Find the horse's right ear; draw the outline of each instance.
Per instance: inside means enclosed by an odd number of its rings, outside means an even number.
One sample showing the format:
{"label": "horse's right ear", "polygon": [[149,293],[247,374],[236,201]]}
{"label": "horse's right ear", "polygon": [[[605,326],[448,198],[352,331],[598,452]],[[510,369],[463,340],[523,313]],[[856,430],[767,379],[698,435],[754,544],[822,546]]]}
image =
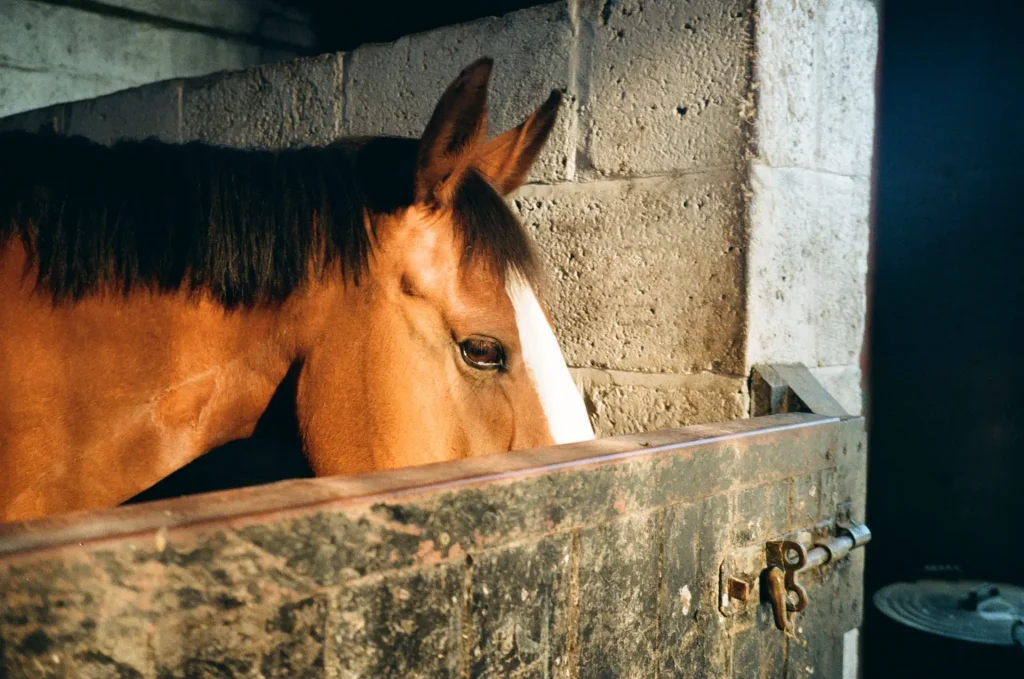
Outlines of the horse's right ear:
{"label": "horse's right ear", "polygon": [[418,153],[415,177],[415,199],[420,204],[444,204],[448,202],[463,173],[472,165],[475,150],[485,137],[487,125],[487,90],[493,63],[491,58],[483,58],[474,62],[461,72],[442,95],[422,136]]}

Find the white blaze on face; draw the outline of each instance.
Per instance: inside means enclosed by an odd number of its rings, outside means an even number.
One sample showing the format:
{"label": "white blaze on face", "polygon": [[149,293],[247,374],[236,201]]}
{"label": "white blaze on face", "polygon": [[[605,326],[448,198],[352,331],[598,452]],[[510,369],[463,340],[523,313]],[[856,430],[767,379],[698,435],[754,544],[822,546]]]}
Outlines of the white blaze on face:
{"label": "white blaze on face", "polygon": [[582,398],[573,381],[552,328],[531,286],[522,276],[514,272],[508,274],[507,291],[514,308],[523,358],[528,373],[535,387],[548,423],[550,432],[556,444],[561,444],[595,439],[594,433]]}

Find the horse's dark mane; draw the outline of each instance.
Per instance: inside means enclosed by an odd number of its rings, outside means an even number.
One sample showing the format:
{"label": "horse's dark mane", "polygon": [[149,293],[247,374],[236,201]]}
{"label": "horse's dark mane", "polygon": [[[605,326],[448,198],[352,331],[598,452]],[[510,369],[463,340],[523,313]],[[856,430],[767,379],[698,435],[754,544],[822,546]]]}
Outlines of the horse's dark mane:
{"label": "horse's dark mane", "polygon": [[[37,287],[53,296],[55,303],[73,301],[104,288],[128,293],[139,287],[168,292],[177,290],[204,291],[229,308],[279,302],[326,266],[337,265],[358,284],[373,253],[373,236],[365,227],[364,214],[387,214],[413,203],[413,171],[418,144],[414,139],[378,138],[358,143],[278,151],[237,150],[200,143],[170,144],[154,140],[120,142],[109,148],[80,138],[10,132],[0,135],[0,249],[18,237],[38,270]],[[500,274],[514,268],[532,279],[536,274],[535,257],[521,225],[501,198],[480,175],[470,171],[455,194],[455,225],[468,258],[482,258]]]}

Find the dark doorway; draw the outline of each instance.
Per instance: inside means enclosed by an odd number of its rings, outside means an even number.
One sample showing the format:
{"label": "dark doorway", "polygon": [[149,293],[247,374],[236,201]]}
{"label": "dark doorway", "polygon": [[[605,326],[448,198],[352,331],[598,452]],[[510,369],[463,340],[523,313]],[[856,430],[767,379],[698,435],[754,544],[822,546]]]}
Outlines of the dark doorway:
{"label": "dark doorway", "polygon": [[[1024,416],[1020,399],[1024,376],[1021,348],[1024,329],[1024,222],[1021,199],[1024,182],[1024,60],[1020,37],[1024,8],[1018,0],[970,2],[894,0],[884,3],[880,82],[870,387],[868,521],[876,537],[868,549],[867,595],[889,582],[929,577],[979,579],[1024,585],[1024,550],[1020,539],[1024,486]],[[887,621],[867,601],[863,677],[1024,676],[1024,651],[964,644],[921,634]]]}

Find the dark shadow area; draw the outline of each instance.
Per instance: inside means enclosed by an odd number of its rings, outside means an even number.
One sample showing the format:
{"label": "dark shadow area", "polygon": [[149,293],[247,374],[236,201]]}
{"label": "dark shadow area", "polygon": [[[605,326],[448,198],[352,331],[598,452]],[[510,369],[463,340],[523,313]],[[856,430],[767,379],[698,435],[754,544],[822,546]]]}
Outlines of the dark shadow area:
{"label": "dark shadow area", "polygon": [[341,2],[334,0],[283,0],[284,3],[309,12],[318,44],[318,52],[346,51],[367,43],[394,41],[403,36],[492,16],[498,16],[529,7],[545,4],[551,0],[455,0],[444,2]]}
{"label": "dark shadow area", "polygon": [[269,483],[287,479],[312,477],[313,473],[301,451],[295,407],[295,389],[299,366],[295,365],[278,389],[249,439],[230,442],[211,451],[129,500],[126,504],[130,504]]}
{"label": "dark shadow area", "polygon": [[1024,123],[1024,51],[1020,38],[1024,5],[1017,0],[971,2],[896,0],[884,3],[880,84],[870,383],[868,522],[875,536],[867,552],[863,677],[1024,676],[1024,650],[962,643],[920,633],[887,620],[869,600],[885,584],[924,578],[979,579],[1024,586],[1024,550],[1020,538],[1021,500],[1024,495],[1024,413],[1018,400],[1024,380],[1024,362],[1020,358],[1024,320]]}

